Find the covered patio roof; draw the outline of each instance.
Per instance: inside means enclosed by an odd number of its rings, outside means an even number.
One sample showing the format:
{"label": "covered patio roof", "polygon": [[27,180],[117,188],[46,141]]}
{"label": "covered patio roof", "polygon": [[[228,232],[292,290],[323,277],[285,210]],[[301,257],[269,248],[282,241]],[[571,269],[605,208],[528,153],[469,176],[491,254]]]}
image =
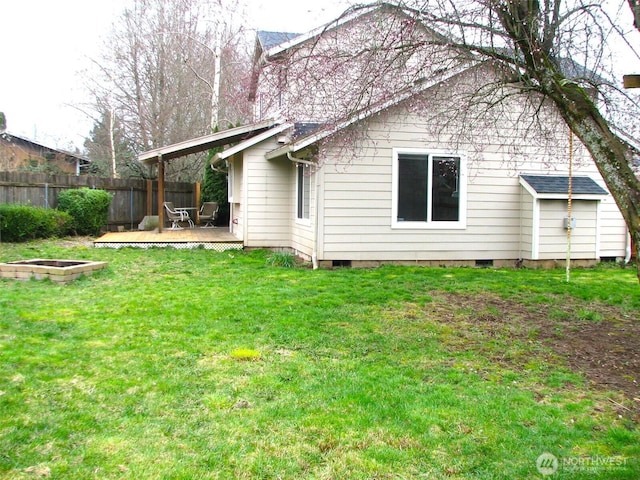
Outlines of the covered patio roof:
{"label": "covered patio roof", "polygon": [[158,163],[160,159],[166,161],[196,153],[202,152],[213,148],[239,142],[248,139],[276,125],[282,124],[284,120],[275,120],[271,119],[249,125],[234,128],[177,143],[172,145],[161,147],[141,153],[137,159],[142,163],[148,165],[154,165]]}

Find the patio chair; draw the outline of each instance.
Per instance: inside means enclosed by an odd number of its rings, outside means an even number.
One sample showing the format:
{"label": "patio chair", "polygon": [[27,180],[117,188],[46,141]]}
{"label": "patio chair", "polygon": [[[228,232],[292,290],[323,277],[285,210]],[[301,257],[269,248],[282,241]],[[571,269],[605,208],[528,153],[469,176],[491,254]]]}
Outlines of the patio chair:
{"label": "patio chair", "polygon": [[216,202],[204,202],[200,210],[199,215],[199,219],[205,223],[201,228],[215,228],[214,222],[217,218],[218,214],[219,206]]}
{"label": "patio chair", "polygon": [[172,223],[170,229],[178,230],[179,229],[183,229],[178,223],[187,221],[192,228],[194,225],[190,217],[188,212],[185,210],[179,210],[175,208],[172,202],[164,202],[164,206],[167,213],[167,217]]}

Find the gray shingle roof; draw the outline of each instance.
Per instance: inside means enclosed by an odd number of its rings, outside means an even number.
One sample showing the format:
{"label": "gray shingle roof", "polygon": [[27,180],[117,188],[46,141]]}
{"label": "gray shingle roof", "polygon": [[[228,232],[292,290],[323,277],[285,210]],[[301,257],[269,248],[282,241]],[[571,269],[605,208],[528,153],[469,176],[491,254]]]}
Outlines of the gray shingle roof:
{"label": "gray shingle roof", "polygon": [[294,126],[294,130],[293,137],[295,139],[308,135],[314,132],[323,126],[324,124],[316,122],[296,122]]}
{"label": "gray shingle roof", "polygon": [[258,39],[263,49],[264,50],[268,50],[273,47],[282,43],[288,42],[290,40],[300,35],[299,33],[282,32],[262,31],[257,32]]}
{"label": "gray shingle roof", "polygon": [[[531,175],[521,175],[521,178],[525,181],[539,194],[566,194],[568,191],[569,176]],[[608,195],[608,192],[598,185],[594,180],[589,177],[583,176],[574,176],[572,179],[572,193],[578,195]]]}

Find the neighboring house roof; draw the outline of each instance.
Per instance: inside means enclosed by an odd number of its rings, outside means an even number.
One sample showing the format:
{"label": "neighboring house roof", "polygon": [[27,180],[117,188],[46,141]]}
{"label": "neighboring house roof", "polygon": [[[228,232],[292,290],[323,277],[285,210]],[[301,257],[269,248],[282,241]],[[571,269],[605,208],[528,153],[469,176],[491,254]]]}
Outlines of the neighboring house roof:
{"label": "neighboring house roof", "polygon": [[38,150],[43,155],[51,154],[52,155],[60,155],[64,160],[76,163],[79,169],[80,168],[91,163],[91,160],[86,156],[60,149],[53,148],[27,138],[10,133],[6,131],[0,131],[0,140],[1,140],[10,145],[14,145],[32,150]]}
{"label": "neighboring house roof", "polygon": [[257,31],[257,38],[263,51],[266,51],[278,45],[288,42],[292,40],[300,35],[299,33],[281,32],[265,31],[259,30],[261,31]]}
{"label": "neighboring house roof", "polygon": [[[567,198],[569,189],[569,176],[537,175],[520,175],[521,183],[533,196],[540,198],[547,198],[551,199],[558,198]],[[575,176],[571,178],[572,190],[572,196],[579,197],[598,197],[607,196],[608,192],[597,184],[592,178],[584,176]]]}
{"label": "neighboring house roof", "polygon": [[138,160],[143,163],[148,165],[157,164],[161,155],[164,160],[169,160],[188,155],[208,150],[212,148],[231,144],[242,141],[255,136],[275,126],[284,123],[283,119],[277,120],[271,119],[245,126],[233,128],[201,137],[147,151],[142,153],[138,156]]}

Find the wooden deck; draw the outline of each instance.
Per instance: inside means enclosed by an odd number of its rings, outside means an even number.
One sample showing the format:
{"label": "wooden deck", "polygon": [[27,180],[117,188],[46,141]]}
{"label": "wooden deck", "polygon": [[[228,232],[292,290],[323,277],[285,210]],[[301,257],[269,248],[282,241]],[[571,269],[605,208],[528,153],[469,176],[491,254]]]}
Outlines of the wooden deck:
{"label": "wooden deck", "polygon": [[94,241],[94,248],[111,248],[134,247],[140,248],[163,247],[171,247],[180,249],[199,248],[211,249],[218,251],[243,249],[243,243],[233,235],[225,228],[203,228],[198,227],[179,230],[163,229],[162,233],[155,231],[108,232]]}

